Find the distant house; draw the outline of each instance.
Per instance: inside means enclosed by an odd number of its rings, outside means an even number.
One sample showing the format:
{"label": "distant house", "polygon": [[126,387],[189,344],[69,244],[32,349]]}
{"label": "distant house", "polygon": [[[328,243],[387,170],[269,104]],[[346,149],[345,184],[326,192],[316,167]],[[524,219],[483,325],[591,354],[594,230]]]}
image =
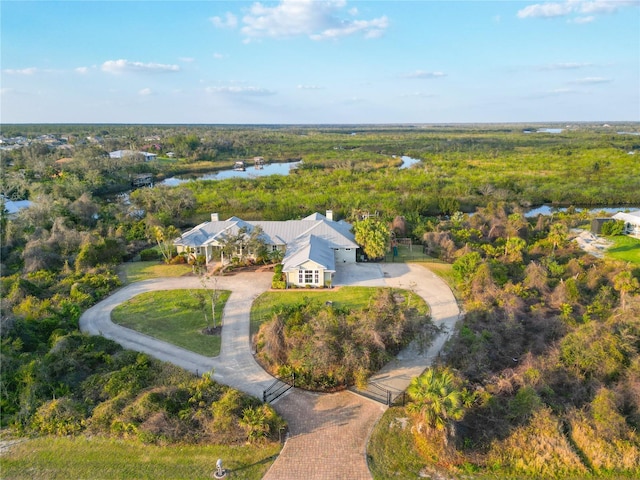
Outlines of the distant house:
{"label": "distant house", "polygon": [[153,160],[157,158],[157,154],[142,151],[126,150],[118,150],[109,153],[109,157],[113,159],[118,159],[135,156],[139,155],[139,156],[143,157],[145,161]]}
{"label": "distant house", "polygon": [[[283,255],[283,272],[286,277],[287,285],[320,287],[331,285],[336,263],[355,263],[358,246],[351,231],[351,225],[345,221],[334,222],[332,211],[328,210],[325,215],[315,213],[301,220],[275,221],[245,221],[235,216],[221,222],[217,214],[212,214],[211,221],[203,223],[186,232],[174,242],[179,252],[192,252],[197,255],[203,255],[208,263],[214,260],[229,261],[223,258],[222,248],[228,238],[238,235],[242,229],[247,239],[258,225],[263,231],[261,239],[270,251],[279,250]],[[254,252],[247,252],[250,257]]]}
{"label": "distant house", "polygon": [[616,220],[621,220],[625,222],[625,233],[631,235],[635,235],[640,236],[640,210],[636,211],[627,213],[621,212],[616,213],[612,218]]}

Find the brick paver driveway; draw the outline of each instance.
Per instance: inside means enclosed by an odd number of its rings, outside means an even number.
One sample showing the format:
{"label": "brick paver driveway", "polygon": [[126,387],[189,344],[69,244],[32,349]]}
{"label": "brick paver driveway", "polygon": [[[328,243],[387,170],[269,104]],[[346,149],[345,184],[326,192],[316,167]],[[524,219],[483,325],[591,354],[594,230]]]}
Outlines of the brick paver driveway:
{"label": "brick paver driveway", "polygon": [[[366,459],[366,443],[375,424],[386,409],[383,405],[350,392],[331,394],[315,394],[295,389],[275,402],[274,407],[289,423],[288,438],[281,453],[265,476],[267,480],[371,479]],[[251,353],[249,338],[249,316],[251,305],[258,295],[269,288],[271,273],[248,273],[219,278],[217,288],[233,290],[224,312],[221,354],[215,358],[208,358],[113,324],[110,319],[111,310],[117,305],[145,291],[200,287],[196,278],[155,279],[133,284],[123,288],[85,312],[80,319],[80,330],[92,334],[99,334],[116,341],[126,348],[144,352],[192,371],[201,373],[213,368],[216,380],[258,397],[274,379],[257,365]],[[358,264],[336,276],[339,283],[344,285],[391,286],[411,289],[424,298],[431,307],[432,321],[446,328],[425,352],[407,349],[381,371],[376,378],[378,382],[396,390],[404,390],[411,379],[430,365],[451,333],[459,314],[455,298],[444,282],[427,269],[417,265],[399,264]]]}
{"label": "brick paver driveway", "polygon": [[[295,389],[290,394],[275,402],[274,407],[289,423],[289,437],[280,455],[263,480],[319,480],[332,479],[367,480],[371,479],[366,458],[366,445],[373,428],[387,407],[381,404],[347,391],[334,394],[315,394]],[[460,313],[454,296],[446,284],[428,269],[415,264],[358,264],[357,269],[341,272],[337,275],[338,283],[345,285],[380,286],[385,285],[413,290],[430,304],[432,322],[444,329],[425,351],[409,346],[373,378],[381,385],[387,388],[402,391],[407,387],[412,378],[421,374],[434,360],[446,341],[452,333]]]}

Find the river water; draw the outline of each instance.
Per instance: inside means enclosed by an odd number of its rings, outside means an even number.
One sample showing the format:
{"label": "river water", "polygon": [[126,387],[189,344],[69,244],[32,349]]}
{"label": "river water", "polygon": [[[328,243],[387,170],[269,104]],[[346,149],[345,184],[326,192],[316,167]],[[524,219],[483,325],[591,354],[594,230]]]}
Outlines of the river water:
{"label": "river water", "polygon": [[279,174],[280,175],[288,175],[291,170],[297,168],[301,163],[301,161],[293,161],[295,162],[270,163],[259,166],[247,166],[244,171],[240,171],[232,169],[227,169],[209,173],[196,175],[182,175],[171,177],[159,182],[159,184],[170,186],[176,186],[190,181],[199,180],[220,180],[232,178],[252,178]]}

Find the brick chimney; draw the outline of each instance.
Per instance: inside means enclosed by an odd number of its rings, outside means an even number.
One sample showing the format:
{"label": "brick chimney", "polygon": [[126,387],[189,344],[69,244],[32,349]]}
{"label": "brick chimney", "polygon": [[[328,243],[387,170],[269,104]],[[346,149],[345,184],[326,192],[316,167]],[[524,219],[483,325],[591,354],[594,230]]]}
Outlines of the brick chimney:
{"label": "brick chimney", "polygon": [[331,210],[326,210],[326,215],[325,215],[328,220],[333,221],[333,211]]}

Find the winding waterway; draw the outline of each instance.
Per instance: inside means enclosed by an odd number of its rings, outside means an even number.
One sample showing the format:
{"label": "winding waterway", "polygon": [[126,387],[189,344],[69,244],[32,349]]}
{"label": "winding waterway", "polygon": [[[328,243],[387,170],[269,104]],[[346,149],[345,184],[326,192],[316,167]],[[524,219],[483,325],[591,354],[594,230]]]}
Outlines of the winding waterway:
{"label": "winding waterway", "polygon": [[158,183],[169,186],[176,186],[188,182],[196,180],[220,180],[232,178],[252,178],[279,174],[280,175],[288,175],[292,169],[298,168],[302,161],[292,161],[294,162],[270,163],[262,165],[251,166],[247,166],[245,170],[226,169],[208,173],[195,175],[180,175],[168,178]]}

